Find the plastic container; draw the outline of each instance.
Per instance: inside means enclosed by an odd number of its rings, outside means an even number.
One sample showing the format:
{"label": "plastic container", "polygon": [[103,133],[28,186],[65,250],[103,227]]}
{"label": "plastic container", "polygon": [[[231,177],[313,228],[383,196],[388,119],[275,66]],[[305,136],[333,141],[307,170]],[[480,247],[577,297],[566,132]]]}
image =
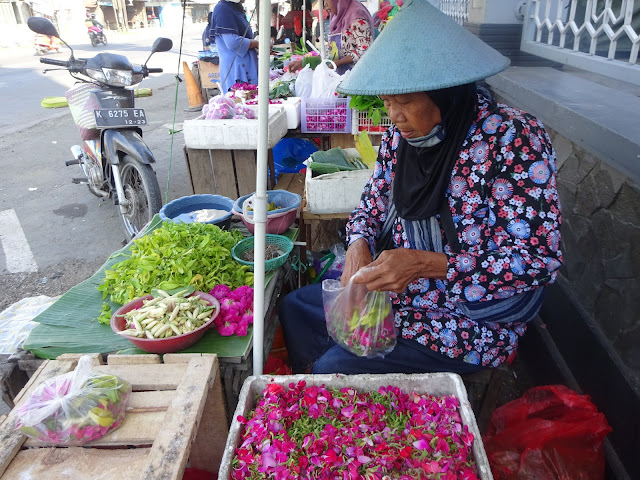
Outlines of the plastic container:
{"label": "plastic container", "polygon": [[[267,192],[268,203],[274,202],[280,208],[273,210],[267,212],[266,234],[280,234],[287,230],[294,222],[297,217],[301,203],[301,199],[300,195],[284,190],[273,190]],[[248,230],[253,234],[255,226],[250,220],[254,217],[251,212],[247,212],[247,217],[243,211],[243,205],[254,193],[239,198],[233,205],[232,213],[240,216],[242,221]]]}
{"label": "plastic container", "polygon": [[[305,188],[306,210],[310,213],[319,214],[352,212],[359,204],[364,186],[373,174],[373,169],[344,171],[314,176],[311,168],[307,168],[305,175]],[[360,156],[355,148],[348,148],[343,150],[348,158]]]}
{"label": "plastic container", "polygon": [[367,112],[359,111],[355,109],[352,109],[352,124],[351,133],[356,136],[361,131],[366,131],[371,134],[376,135],[382,135],[387,129],[393,125],[390,118],[386,115],[383,115],[378,125],[374,126],[371,119],[367,118]]}
{"label": "plastic container", "polygon": [[[275,258],[266,260],[265,263],[265,271],[274,270],[281,267],[286,261],[293,248],[293,242],[287,237],[279,235],[267,234],[265,238],[265,246],[276,245],[279,249],[283,251],[283,254]],[[231,252],[232,256],[236,261],[253,269],[254,267],[254,262],[245,260],[242,259],[243,254],[254,247],[254,241],[255,237],[248,237],[237,244],[233,247]]]}
{"label": "plastic container", "polygon": [[[183,120],[183,131],[185,144],[188,148],[201,149],[217,149],[221,150],[236,149],[253,150],[257,149],[258,125],[258,119],[226,119],[206,120],[201,116],[192,120]],[[287,132],[287,116],[283,107],[279,105],[269,106],[268,132],[267,137],[267,148],[272,148]]]}
{"label": "plastic container", "polygon": [[281,105],[284,109],[286,114],[287,120],[287,129],[296,129],[300,126],[301,118],[301,99],[298,97],[287,97]]}
{"label": "plastic container", "polygon": [[309,98],[302,98],[301,109],[301,133],[351,133],[351,113],[348,106],[349,102],[349,98],[331,98],[327,99]]}
{"label": "plastic container", "polygon": [[[171,337],[160,339],[137,338],[123,335],[137,347],[149,353],[171,353],[186,349],[199,341],[206,332],[213,324],[220,311],[220,305],[217,299],[211,295],[203,292],[195,291],[190,296],[198,295],[211,305],[215,307],[215,312],[205,324],[198,328],[188,333]],[[138,298],[121,307],[112,315],[110,323],[112,330],[116,333],[126,328],[126,320],[122,315],[132,310],[142,307],[144,300],[152,299],[153,295],[148,295]]]}
{"label": "plastic container", "polygon": [[426,374],[345,375],[339,374],[313,375],[251,376],[246,379],[241,390],[229,432],[218,476],[219,479],[229,479],[235,451],[244,427],[236,420],[239,415],[248,418],[256,403],[256,399],[269,384],[279,384],[287,388],[289,384],[305,381],[307,386],[323,386],[337,389],[353,388],[359,391],[376,391],[382,386],[396,386],[406,393],[411,392],[441,396],[446,395],[454,395],[459,401],[459,411],[462,421],[474,436],[473,453],[476,463],[478,476],[482,480],[493,480],[492,474],[475,417],[468,399],[465,387],[459,375],[451,373],[430,373]]}
{"label": "plastic container", "polygon": [[[225,229],[229,228],[231,223],[232,209],[234,204],[233,200],[225,196],[209,194],[198,194],[179,198],[172,201],[163,206],[159,212],[159,216],[163,221],[170,220],[175,222],[192,223],[200,222],[213,224]],[[223,210],[229,212],[223,216],[207,221],[207,209]]]}

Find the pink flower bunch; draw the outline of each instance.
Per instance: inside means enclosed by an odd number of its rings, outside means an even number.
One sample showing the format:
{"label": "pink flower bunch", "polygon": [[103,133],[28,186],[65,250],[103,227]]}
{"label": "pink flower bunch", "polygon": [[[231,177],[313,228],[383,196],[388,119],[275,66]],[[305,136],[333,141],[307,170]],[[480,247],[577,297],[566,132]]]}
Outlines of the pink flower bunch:
{"label": "pink flower bunch", "polygon": [[306,119],[307,130],[314,131],[340,132],[345,130],[347,119],[347,109],[346,105],[339,105],[334,108],[329,109],[312,107],[307,106]]}
{"label": "pink flower bunch", "polygon": [[382,387],[376,392],[357,392],[354,388],[332,389],[316,386],[306,387],[305,381],[285,387],[270,383],[260,396],[256,407],[247,419],[239,415],[237,420],[245,426],[232,463],[232,479],[272,478],[278,480],[304,478],[381,480],[385,478],[401,479],[478,480],[472,450],[474,436],[462,422],[458,412],[459,402],[454,396],[435,396],[413,393],[404,393],[394,386]]}
{"label": "pink flower bunch", "polygon": [[221,308],[220,314],[214,319],[214,324],[219,334],[223,336],[230,336],[234,334],[241,336],[247,335],[249,325],[253,323],[253,288],[248,286],[242,286],[233,290],[228,286],[220,283],[209,292],[220,302]]}

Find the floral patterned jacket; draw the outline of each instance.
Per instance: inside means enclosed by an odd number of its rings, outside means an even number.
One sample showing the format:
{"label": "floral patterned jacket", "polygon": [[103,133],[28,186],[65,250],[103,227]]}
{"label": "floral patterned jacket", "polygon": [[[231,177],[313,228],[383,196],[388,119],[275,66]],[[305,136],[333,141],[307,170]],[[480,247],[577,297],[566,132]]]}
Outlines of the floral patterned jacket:
{"label": "floral patterned jacket", "polygon": [[[448,258],[448,272],[445,280],[422,278],[411,283],[405,292],[393,295],[396,325],[402,337],[414,340],[448,357],[483,366],[497,366],[517,350],[518,338],[527,330],[523,322],[501,323],[475,322],[460,310],[461,302],[476,302],[507,297],[554,281],[562,261],[560,248],[560,208],[556,183],[556,162],[555,153],[542,123],[531,115],[511,107],[495,103],[479,92],[476,119],[471,126],[452,173],[447,195],[461,247],[460,253],[456,253],[445,243],[445,253]],[[347,227],[347,240],[349,244],[361,237],[367,239],[372,250],[386,217],[397,147],[401,137],[398,129],[392,126],[382,137],[378,158],[372,177],[365,187],[359,206],[351,215]],[[395,248],[410,248],[401,223],[396,219],[393,228],[393,241]]]}

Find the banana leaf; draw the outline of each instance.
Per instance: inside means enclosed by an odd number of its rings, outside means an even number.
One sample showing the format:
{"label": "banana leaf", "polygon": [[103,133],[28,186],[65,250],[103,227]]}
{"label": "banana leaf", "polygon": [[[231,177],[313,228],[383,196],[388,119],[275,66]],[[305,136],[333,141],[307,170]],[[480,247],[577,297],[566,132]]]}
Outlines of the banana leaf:
{"label": "banana leaf", "polygon": [[[65,293],[46,310],[33,319],[39,324],[32,329],[22,348],[41,358],[54,359],[65,353],[146,353],[134,347],[126,338],[114,333],[108,325],[100,324],[97,319],[101,312],[103,302],[102,293],[96,288],[105,277],[105,271],[124,259],[130,252],[131,243],[123,248],[113,253],[105,263],[93,276],[73,287]],[[249,352],[253,338],[251,327],[245,337],[234,336],[222,337],[214,329],[210,330],[193,346],[182,352],[199,353],[215,353],[222,357],[243,357]],[[148,234],[161,225],[162,220],[156,215],[142,234]],[[274,272],[268,272],[265,278],[265,291],[269,291]],[[283,234],[294,240],[298,237],[298,229],[290,229]],[[109,302],[113,312],[122,305]]]}

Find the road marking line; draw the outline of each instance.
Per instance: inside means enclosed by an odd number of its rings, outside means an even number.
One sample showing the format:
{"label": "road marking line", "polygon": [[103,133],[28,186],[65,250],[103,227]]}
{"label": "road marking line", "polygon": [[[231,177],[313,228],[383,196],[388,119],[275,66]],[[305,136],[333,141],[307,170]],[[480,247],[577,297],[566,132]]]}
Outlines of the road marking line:
{"label": "road marking line", "polygon": [[0,211],[0,242],[4,251],[6,262],[6,268],[10,273],[31,272],[37,272],[38,268],[31,251],[25,235],[14,209]]}

